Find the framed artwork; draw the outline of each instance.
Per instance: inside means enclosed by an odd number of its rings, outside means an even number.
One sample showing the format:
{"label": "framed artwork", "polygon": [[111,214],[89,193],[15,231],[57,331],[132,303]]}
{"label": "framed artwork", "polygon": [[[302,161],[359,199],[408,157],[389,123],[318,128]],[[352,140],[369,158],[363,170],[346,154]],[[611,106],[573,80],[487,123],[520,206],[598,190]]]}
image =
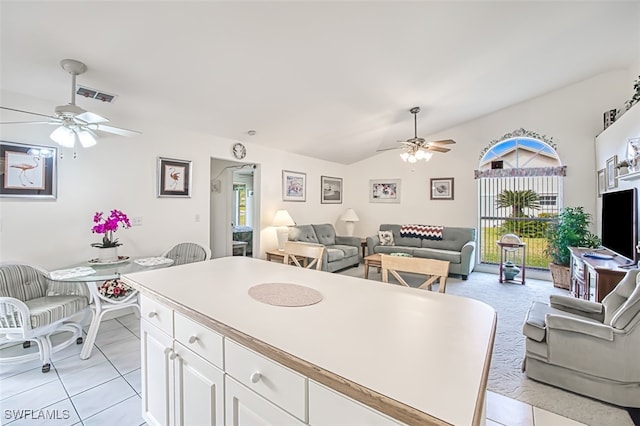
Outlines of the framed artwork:
{"label": "framed artwork", "polygon": [[306,202],[306,173],[283,170],[282,173],[283,197],[283,201],[297,201]]}
{"label": "framed artwork", "polygon": [[613,155],[613,156],[609,158],[606,162],[606,189],[612,189],[617,187],[617,167],[616,169],[617,163],[617,155]]}
{"label": "framed artwork", "polygon": [[601,197],[604,192],[606,191],[605,178],[605,168],[598,170],[597,175],[597,191],[598,197]]}
{"label": "framed artwork", "polygon": [[178,197],[187,198],[191,197],[191,180],[192,176],[191,165],[191,161],[158,157],[157,168],[157,197]]}
{"label": "framed artwork", "polygon": [[369,202],[380,203],[400,203],[400,199],[401,179],[379,179],[377,180],[370,180],[369,189]]}
{"label": "framed artwork", "polygon": [[430,197],[431,200],[454,200],[454,178],[431,178],[430,181],[431,194]]}
{"label": "framed artwork", "polygon": [[15,197],[49,199],[57,199],[57,162],[58,150],[54,147],[15,143],[0,141],[0,171],[2,179],[2,184],[0,188],[0,197]]}
{"label": "framed artwork", "polygon": [[321,176],[321,204],[342,204],[343,180],[344,179],[335,177]]}

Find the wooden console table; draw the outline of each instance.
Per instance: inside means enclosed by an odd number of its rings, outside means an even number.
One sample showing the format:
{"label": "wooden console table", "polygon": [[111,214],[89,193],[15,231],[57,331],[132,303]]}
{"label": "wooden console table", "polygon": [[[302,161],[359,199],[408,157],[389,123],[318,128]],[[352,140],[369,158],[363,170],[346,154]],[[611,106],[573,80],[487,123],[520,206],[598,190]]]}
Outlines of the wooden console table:
{"label": "wooden console table", "polygon": [[[621,280],[629,269],[621,266],[631,263],[630,260],[616,253],[606,249],[600,249],[569,247],[571,254],[571,286],[570,291],[574,297],[600,302],[606,295],[610,293]],[[588,252],[594,252],[613,256],[613,259],[600,259],[582,256]]]}

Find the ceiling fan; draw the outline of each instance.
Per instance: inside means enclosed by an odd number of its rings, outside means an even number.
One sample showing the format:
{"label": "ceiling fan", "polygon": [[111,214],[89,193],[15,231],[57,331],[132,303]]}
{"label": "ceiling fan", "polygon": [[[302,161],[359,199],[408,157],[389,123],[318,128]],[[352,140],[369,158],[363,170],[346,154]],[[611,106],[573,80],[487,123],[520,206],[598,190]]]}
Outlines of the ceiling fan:
{"label": "ceiling fan", "polygon": [[420,107],[414,107],[409,110],[414,117],[414,137],[403,141],[397,141],[403,146],[383,149],[379,149],[378,151],[384,151],[392,149],[403,149],[403,151],[400,155],[404,162],[414,163],[418,160],[423,160],[428,161],[434,152],[438,152],[445,153],[451,150],[443,146],[444,145],[455,144],[455,141],[451,139],[427,142],[424,138],[419,138],[417,135],[417,115],[420,111]]}
{"label": "ceiling fan", "polygon": [[51,139],[63,147],[73,147],[77,139],[84,148],[96,145],[98,136],[97,131],[115,134],[123,136],[134,136],[141,133],[136,131],[105,125],[109,120],[97,114],[87,111],[75,104],[76,89],[76,77],[87,70],[86,64],[72,59],[63,59],[60,63],[63,69],[72,76],[71,89],[71,100],[69,104],[57,106],[54,110],[55,115],[50,115],[0,106],[0,109],[34,115],[49,119],[44,121],[0,122],[0,124],[49,124],[58,126],[50,135]]}

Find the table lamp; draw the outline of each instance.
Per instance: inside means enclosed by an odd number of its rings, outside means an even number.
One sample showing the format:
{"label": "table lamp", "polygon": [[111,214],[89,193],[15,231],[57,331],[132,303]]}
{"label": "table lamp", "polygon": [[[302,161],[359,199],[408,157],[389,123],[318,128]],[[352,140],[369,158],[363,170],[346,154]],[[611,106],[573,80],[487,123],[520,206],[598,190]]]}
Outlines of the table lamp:
{"label": "table lamp", "polygon": [[355,222],[359,221],[359,219],[357,215],[353,209],[350,208],[346,210],[346,212],[341,216],[341,220],[346,222],[346,230],[347,236],[353,236],[354,230]]}
{"label": "table lamp", "polygon": [[272,226],[277,227],[276,232],[277,232],[278,248],[279,251],[284,251],[284,245],[288,238],[288,226],[294,226],[295,223],[287,211],[288,210],[277,210],[272,222]]}

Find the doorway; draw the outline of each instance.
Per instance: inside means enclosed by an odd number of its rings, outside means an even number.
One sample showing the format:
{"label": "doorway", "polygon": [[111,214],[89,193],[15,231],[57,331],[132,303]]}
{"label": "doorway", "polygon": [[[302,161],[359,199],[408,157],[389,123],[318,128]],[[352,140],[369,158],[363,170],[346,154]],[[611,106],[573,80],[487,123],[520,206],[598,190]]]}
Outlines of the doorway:
{"label": "doorway", "polygon": [[259,222],[259,166],[253,163],[243,163],[220,159],[212,158],[211,163],[210,231],[210,246],[213,258],[237,255],[253,256],[259,240]]}

